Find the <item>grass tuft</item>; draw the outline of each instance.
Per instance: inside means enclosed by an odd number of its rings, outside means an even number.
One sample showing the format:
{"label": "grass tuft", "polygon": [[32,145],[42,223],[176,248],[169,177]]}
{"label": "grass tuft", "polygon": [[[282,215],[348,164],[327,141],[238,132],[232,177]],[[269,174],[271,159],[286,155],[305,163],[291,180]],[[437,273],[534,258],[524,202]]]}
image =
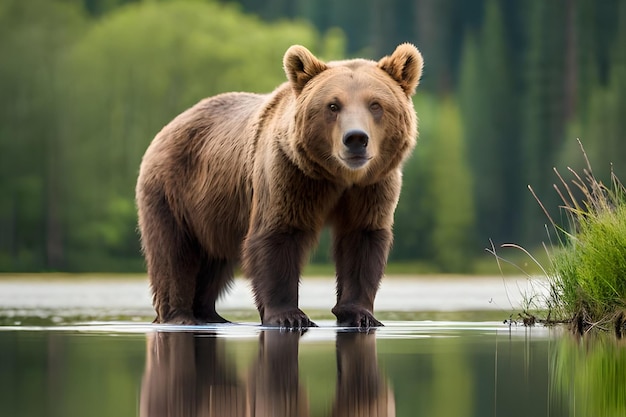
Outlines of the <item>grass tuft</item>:
{"label": "grass tuft", "polygon": [[548,217],[555,236],[556,243],[547,248],[549,263],[545,270],[551,286],[548,304],[555,315],[570,321],[577,332],[583,333],[592,328],[613,328],[620,336],[624,329],[624,314],[626,310],[626,189],[612,171],[610,187],[604,184],[595,177],[584,149],[579,141],[587,166],[581,175],[569,167],[572,178],[568,183],[555,168],[560,184],[554,186],[563,203],[560,207],[566,214],[567,226],[561,226],[552,219],[539,199],[533,194]]}

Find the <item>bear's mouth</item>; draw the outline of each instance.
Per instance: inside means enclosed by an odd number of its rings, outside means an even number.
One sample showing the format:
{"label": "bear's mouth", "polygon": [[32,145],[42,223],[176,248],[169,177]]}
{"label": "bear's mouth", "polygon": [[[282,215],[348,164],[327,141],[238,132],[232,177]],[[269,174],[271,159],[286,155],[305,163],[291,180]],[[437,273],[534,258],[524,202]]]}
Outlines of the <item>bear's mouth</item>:
{"label": "bear's mouth", "polygon": [[341,156],[340,158],[347,167],[351,169],[358,169],[362,167],[368,163],[373,157],[366,155],[350,155],[352,156],[345,157]]}

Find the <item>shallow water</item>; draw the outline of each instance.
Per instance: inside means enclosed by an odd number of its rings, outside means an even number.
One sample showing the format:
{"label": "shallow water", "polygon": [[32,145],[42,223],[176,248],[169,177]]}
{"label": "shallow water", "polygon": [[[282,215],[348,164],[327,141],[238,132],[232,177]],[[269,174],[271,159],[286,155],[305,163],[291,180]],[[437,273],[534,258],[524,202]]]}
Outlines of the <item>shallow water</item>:
{"label": "shallow water", "polygon": [[[101,320],[150,320],[154,317],[149,286],[145,277],[122,278],[118,276],[85,276],[81,278],[63,275],[26,276],[0,276],[0,324],[57,323],[74,322],[78,317],[84,321]],[[404,278],[389,278],[384,280],[376,298],[375,309],[378,315],[387,320],[446,319],[483,320],[487,319],[504,320],[515,310],[519,311],[525,300],[531,296],[545,294],[546,286],[539,280],[529,280],[523,277],[503,279],[499,277],[460,277],[439,276],[416,279]],[[334,302],[334,283],[331,278],[303,278],[300,290],[300,307],[315,320],[332,319],[330,312]],[[228,294],[218,302],[218,312],[233,321],[259,321],[248,281],[237,278]]]}
{"label": "shallow water", "polygon": [[[149,303],[124,296],[107,298],[124,288],[123,280],[95,287],[74,281],[50,290],[50,282],[29,282],[9,294],[0,280],[0,374],[0,416],[444,416],[622,416],[626,414],[626,350],[622,342],[607,338],[577,340],[561,329],[515,327],[484,317],[509,314],[500,310],[462,313],[451,306],[435,312],[412,310],[380,310],[386,326],[366,334],[337,327],[331,319],[323,318],[322,306],[308,300],[320,326],[302,334],[259,327],[252,310],[238,310],[226,301],[230,317],[252,317],[242,324],[187,327],[149,324],[152,312]],[[414,297],[412,283],[405,282],[397,305],[406,305],[401,297]],[[439,317],[460,316],[461,320],[424,320],[428,316]],[[40,300],[27,296],[25,288],[42,296]],[[63,309],[61,300],[67,299],[68,309]]]}

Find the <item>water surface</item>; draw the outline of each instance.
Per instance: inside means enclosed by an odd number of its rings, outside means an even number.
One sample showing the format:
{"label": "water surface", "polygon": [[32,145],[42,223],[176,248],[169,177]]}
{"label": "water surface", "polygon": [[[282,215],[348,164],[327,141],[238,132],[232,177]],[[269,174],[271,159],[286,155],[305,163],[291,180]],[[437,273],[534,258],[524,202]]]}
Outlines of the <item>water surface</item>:
{"label": "water surface", "polygon": [[[510,311],[492,306],[506,303],[486,285],[483,301],[491,310],[456,311],[453,304],[431,311],[415,308],[421,294],[412,292],[417,287],[438,286],[434,283],[400,282],[393,298],[391,289],[381,289],[383,304],[395,298],[397,308],[381,309],[379,316],[387,325],[375,331],[361,333],[337,326],[323,314],[325,301],[304,301],[320,326],[302,334],[261,328],[253,310],[236,306],[243,300],[225,301],[226,316],[243,318],[239,324],[185,327],[150,324],[149,291],[134,282],[74,281],[63,283],[37,282],[0,282],[0,415],[15,416],[450,416],[625,416],[626,350],[621,342],[606,337],[575,339],[562,329],[509,325],[494,317],[508,318]],[[143,289],[133,294],[132,286]],[[399,307],[413,304],[412,310]]]}

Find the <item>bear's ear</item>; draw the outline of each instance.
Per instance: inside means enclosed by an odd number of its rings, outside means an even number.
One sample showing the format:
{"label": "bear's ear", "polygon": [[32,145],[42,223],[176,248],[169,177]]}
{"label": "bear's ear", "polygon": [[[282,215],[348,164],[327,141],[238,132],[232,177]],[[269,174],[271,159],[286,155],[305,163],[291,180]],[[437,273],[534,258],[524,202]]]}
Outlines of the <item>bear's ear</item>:
{"label": "bear's ear", "polygon": [[316,58],[309,50],[302,46],[298,45],[292,45],[286,52],[284,56],[283,63],[285,72],[296,94],[299,94],[307,83],[314,77],[328,68],[326,64]]}
{"label": "bear's ear", "polygon": [[413,95],[421,77],[423,65],[423,59],[421,54],[415,46],[405,42],[397,47],[391,56],[386,56],[378,62],[378,67],[382,69],[386,72],[398,83],[408,97]]}

